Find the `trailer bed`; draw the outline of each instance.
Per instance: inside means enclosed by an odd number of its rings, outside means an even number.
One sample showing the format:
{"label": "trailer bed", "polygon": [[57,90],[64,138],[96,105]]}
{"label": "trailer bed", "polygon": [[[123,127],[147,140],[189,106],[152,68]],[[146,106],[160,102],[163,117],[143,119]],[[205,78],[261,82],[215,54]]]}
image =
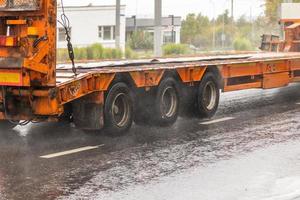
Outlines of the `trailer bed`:
{"label": "trailer bed", "polygon": [[[200,83],[207,72],[213,73],[220,83],[220,88],[223,92],[256,88],[268,89],[286,86],[290,83],[300,81],[300,53],[249,53],[239,54],[217,55],[194,57],[164,58],[152,60],[112,61],[80,63],[76,63],[78,76],[73,75],[71,64],[58,64],[56,68],[56,85],[53,87],[25,88],[15,87],[8,88],[8,92],[28,105],[28,109],[23,112],[17,111],[19,113],[10,117],[16,120],[23,119],[30,120],[35,119],[50,120],[54,120],[65,112],[65,106],[72,103],[76,109],[86,103],[92,102],[103,106],[105,103],[105,97],[107,93],[114,84],[118,82],[124,82],[129,85],[131,89],[135,91],[138,89],[146,92],[160,85],[161,81],[171,74],[175,76],[177,83],[183,87],[193,87]],[[0,112],[0,119],[5,119],[5,114]],[[79,101],[80,105],[75,104]]]}
{"label": "trailer bed", "polygon": [[148,59],[141,60],[119,61],[88,62],[76,63],[78,76],[76,78],[72,71],[72,66],[69,64],[57,64],[57,85],[59,86],[69,82],[76,79],[92,74],[104,74],[133,72],[146,71],[161,70],[176,69],[194,67],[200,67],[217,66],[219,67],[231,65],[242,65],[262,63],[284,61],[294,61],[300,59],[300,53],[276,53],[270,52],[267,53],[259,52],[253,53],[224,55],[220,55],[193,57],[169,58],[165,58],[152,60]]}

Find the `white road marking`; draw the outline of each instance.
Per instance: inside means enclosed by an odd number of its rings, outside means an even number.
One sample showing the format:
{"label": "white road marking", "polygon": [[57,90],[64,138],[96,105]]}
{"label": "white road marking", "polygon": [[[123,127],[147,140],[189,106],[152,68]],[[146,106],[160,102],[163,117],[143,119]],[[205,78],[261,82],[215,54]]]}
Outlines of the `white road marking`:
{"label": "white road marking", "polygon": [[299,103],[295,103],[298,105],[300,105],[300,101]]}
{"label": "white road marking", "polygon": [[221,122],[227,121],[235,119],[234,117],[227,117],[219,119],[203,122],[199,123],[202,125],[208,125]]}
{"label": "white road marking", "polygon": [[62,152],[55,153],[47,155],[41,156],[40,157],[40,158],[49,159],[63,156],[77,153],[90,150],[97,149],[105,145],[103,145],[102,143],[102,145],[94,146],[89,146],[75,149]]}

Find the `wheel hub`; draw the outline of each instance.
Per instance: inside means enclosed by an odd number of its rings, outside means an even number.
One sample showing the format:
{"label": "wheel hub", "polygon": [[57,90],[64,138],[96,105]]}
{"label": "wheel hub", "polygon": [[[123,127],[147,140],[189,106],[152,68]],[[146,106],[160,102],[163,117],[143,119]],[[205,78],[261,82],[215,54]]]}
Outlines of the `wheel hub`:
{"label": "wheel hub", "polygon": [[112,106],[112,115],[114,122],[115,120],[116,125],[120,127],[124,126],[127,122],[129,118],[130,112],[130,106],[125,94],[121,93],[114,98],[114,100]]}
{"label": "wheel hub", "polygon": [[162,95],[161,102],[161,110],[164,117],[171,117],[176,113],[177,105],[177,97],[175,89],[173,87],[169,87],[165,89]]}
{"label": "wheel hub", "polygon": [[217,90],[213,82],[208,82],[205,87],[204,92],[203,98],[204,104],[208,110],[212,110],[215,106],[217,97]]}

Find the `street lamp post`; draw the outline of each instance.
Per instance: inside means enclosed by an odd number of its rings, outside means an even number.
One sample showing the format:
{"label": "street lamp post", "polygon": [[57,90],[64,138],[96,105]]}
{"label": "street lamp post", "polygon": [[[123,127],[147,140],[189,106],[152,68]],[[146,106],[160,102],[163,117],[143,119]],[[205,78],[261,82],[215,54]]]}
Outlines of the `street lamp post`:
{"label": "street lamp post", "polygon": [[175,24],[175,16],[173,15],[168,16],[171,18],[171,24],[172,28],[171,33],[172,43],[175,43],[176,41],[175,36],[175,32],[174,28]]}
{"label": "street lamp post", "polygon": [[162,55],[162,43],[163,45],[162,36],[162,0],[155,0],[155,20],[154,37],[154,53],[156,57],[161,57]]}
{"label": "street lamp post", "polygon": [[213,33],[212,44],[213,50],[215,50],[216,44],[216,24],[215,13],[215,9],[216,7],[213,1],[214,0],[210,0],[211,5],[212,3],[213,9]]}
{"label": "street lamp post", "polygon": [[115,43],[117,49],[120,49],[121,45],[120,44],[120,24],[121,18],[120,20],[121,16],[121,0],[116,0],[116,20],[115,35],[115,41],[116,45]]}

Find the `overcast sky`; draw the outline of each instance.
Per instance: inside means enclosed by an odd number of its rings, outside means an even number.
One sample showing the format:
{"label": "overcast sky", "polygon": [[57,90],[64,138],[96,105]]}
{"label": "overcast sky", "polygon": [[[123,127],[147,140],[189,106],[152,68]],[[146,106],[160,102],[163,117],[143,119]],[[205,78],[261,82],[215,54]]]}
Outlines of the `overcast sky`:
{"label": "overcast sky", "polygon": [[[213,17],[221,13],[226,9],[230,9],[230,4],[231,0],[163,0],[163,15],[169,15],[173,14],[185,17],[189,13],[201,13],[208,16],[212,18]],[[126,16],[138,15],[140,17],[152,17],[154,8],[154,0],[121,0],[122,4],[126,5]],[[235,17],[238,17],[242,15],[245,15],[250,18],[252,10],[252,16],[257,16],[262,15],[264,10],[263,6],[264,0],[234,0],[235,9]],[[94,5],[110,5],[115,4],[115,0],[64,0],[65,5],[88,5],[90,2]]]}

